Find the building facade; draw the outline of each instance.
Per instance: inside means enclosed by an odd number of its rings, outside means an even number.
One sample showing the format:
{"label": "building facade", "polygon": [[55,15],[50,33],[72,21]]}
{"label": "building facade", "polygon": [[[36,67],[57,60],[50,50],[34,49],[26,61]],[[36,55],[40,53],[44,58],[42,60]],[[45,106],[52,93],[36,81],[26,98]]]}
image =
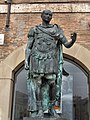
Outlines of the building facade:
{"label": "building facade", "polygon": [[[80,67],[80,69],[84,72],[87,77],[88,91],[88,103],[85,104],[86,98],[82,100],[81,100],[83,105],[88,107],[87,108],[88,114],[89,118],[86,118],[86,120],[90,119],[90,1],[88,0],[43,0],[45,1],[39,0],[4,0],[6,1],[1,0],[0,3],[0,37],[3,33],[4,37],[4,42],[2,45],[2,38],[0,38],[0,120],[12,120],[13,103],[15,94],[15,82],[16,84],[15,76],[22,67],[23,69],[25,57],[25,51],[27,40],[27,35],[30,28],[36,25],[41,23],[41,19],[40,17],[41,11],[45,9],[49,9],[54,13],[53,16],[52,23],[55,24],[55,23],[61,26],[67,38],[69,39],[71,32],[75,31],[78,35],[77,40],[74,46],[68,50],[64,48],[63,50],[64,54],[64,59],[66,59],[76,65]],[[76,97],[76,99],[74,95],[74,103],[73,103],[76,108],[75,110],[75,114],[78,118],[78,120],[81,120],[80,116],[82,116],[81,112],[78,107],[77,109],[78,103],[80,108],[80,97]]]}

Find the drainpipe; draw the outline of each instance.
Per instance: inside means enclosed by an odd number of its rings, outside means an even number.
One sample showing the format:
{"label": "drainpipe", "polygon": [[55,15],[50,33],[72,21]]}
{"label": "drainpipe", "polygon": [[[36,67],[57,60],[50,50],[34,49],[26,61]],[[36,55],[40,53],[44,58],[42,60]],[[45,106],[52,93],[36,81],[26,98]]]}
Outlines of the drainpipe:
{"label": "drainpipe", "polygon": [[10,18],[11,6],[11,1],[13,0],[7,0],[8,5],[8,9],[6,21],[6,28],[9,28]]}

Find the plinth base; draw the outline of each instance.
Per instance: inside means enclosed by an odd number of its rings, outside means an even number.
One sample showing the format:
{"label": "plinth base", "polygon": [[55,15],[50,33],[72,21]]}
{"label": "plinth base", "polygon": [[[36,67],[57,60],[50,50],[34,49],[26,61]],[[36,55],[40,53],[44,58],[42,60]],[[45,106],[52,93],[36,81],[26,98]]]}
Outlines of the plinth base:
{"label": "plinth base", "polygon": [[22,119],[25,120],[68,120],[65,118],[60,118],[62,117],[58,118],[51,118],[53,117],[47,118],[36,118],[26,117]]}

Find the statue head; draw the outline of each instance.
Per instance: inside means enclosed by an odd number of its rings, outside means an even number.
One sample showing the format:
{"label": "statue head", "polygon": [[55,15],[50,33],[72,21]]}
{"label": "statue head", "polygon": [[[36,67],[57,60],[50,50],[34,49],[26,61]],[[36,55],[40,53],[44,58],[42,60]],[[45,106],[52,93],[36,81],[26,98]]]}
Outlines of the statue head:
{"label": "statue head", "polygon": [[49,23],[51,21],[53,13],[49,10],[43,10],[42,14],[41,12],[41,17],[43,21]]}

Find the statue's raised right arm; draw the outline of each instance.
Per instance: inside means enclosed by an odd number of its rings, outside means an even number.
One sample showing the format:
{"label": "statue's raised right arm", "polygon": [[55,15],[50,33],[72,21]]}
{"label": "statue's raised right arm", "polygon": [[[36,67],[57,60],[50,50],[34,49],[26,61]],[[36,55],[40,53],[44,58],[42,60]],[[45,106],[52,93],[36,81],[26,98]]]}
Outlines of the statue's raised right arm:
{"label": "statue's raised right arm", "polygon": [[77,33],[76,32],[72,32],[74,33],[71,33],[71,40],[69,42],[63,34],[63,36],[61,40],[63,45],[67,48],[70,48],[75,42],[77,37]]}
{"label": "statue's raised right arm", "polygon": [[65,36],[62,40],[63,45],[67,48],[70,48],[75,42],[77,37],[77,33],[75,32],[74,31],[71,35],[71,41],[69,43],[65,38]]}

